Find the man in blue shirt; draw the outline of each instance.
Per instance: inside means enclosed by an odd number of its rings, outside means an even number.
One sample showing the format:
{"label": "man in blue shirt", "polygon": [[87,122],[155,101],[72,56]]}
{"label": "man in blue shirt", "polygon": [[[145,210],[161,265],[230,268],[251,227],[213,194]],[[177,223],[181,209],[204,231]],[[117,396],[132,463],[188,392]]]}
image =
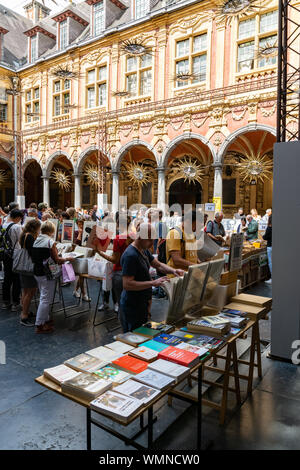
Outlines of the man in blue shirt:
{"label": "man in blue shirt", "polygon": [[153,240],[157,237],[153,232],[153,227],[148,223],[142,223],[137,229],[136,239],[125,251],[121,259],[123,282],[123,290],[120,303],[121,311],[121,321],[124,332],[131,331],[145,324],[148,320],[152,295],[152,287],[158,287],[169,279],[165,276],[152,280],[149,272],[150,266],[158,270],[164,274],[171,274],[176,276],[180,276],[184,274],[183,270],[173,268],[155,259],[149,251],[153,244]]}

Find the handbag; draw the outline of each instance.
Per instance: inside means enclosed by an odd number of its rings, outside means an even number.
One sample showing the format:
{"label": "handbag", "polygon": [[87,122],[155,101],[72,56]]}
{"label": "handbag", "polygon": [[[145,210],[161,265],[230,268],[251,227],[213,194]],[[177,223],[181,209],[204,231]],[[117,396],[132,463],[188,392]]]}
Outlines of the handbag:
{"label": "handbag", "polygon": [[34,273],[34,266],[30,256],[26,248],[19,248],[21,249],[16,249],[14,250],[13,259],[13,264],[12,271],[18,274],[27,275],[33,275]]}
{"label": "handbag", "polygon": [[[61,272],[61,267],[52,260],[51,255],[49,258],[43,261],[43,264],[44,272],[48,280],[54,280],[58,279],[61,275],[62,271]],[[48,245],[50,250],[50,239]]]}
{"label": "handbag", "polygon": [[68,263],[62,265],[62,279],[63,283],[67,283],[75,281],[76,277],[72,264]]}
{"label": "handbag", "polygon": [[12,271],[18,274],[25,275],[33,275],[34,273],[34,265],[30,256],[27,249],[26,250],[25,245],[26,239],[28,234],[27,233],[24,242],[24,248],[14,249],[13,254],[13,264]]}

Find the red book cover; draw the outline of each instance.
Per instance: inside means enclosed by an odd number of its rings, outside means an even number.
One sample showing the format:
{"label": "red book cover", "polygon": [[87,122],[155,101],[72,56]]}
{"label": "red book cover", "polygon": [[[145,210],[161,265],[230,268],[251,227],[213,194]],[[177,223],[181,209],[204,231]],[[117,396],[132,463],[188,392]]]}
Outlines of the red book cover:
{"label": "red book cover", "polygon": [[148,365],[148,363],[146,362],[128,355],[119,358],[111,362],[113,363],[116,367],[129,372],[133,374],[137,374],[142,372],[147,369]]}
{"label": "red book cover", "polygon": [[169,346],[169,347],[158,353],[158,358],[174,362],[178,364],[186,367],[190,367],[193,366],[199,362],[199,356],[193,352],[182,350],[178,348],[171,346]]}

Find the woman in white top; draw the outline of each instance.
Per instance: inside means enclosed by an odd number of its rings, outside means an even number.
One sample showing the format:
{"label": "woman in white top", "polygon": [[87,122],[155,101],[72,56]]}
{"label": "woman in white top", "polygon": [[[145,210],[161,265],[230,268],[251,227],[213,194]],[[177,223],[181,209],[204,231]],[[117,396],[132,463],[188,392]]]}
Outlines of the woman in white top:
{"label": "woman in white top", "polygon": [[48,258],[52,258],[55,263],[59,265],[74,259],[72,258],[59,258],[55,242],[53,238],[56,231],[55,225],[49,221],[45,221],[41,227],[41,233],[34,243],[32,249],[32,255],[31,255],[34,265],[34,273],[40,293],[40,300],[37,312],[35,326],[36,324],[36,333],[50,333],[54,330],[52,321],[49,320],[50,306],[53,300],[56,280],[52,279],[48,279],[45,272],[44,263]]}

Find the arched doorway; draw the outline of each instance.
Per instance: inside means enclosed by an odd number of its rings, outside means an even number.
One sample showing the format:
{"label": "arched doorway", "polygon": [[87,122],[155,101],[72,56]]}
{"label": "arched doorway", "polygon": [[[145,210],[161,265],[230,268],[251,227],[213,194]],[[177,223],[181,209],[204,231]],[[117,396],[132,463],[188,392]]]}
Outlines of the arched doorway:
{"label": "arched doorway", "polygon": [[185,204],[192,205],[194,208],[196,204],[202,204],[202,188],[201,184],[197,181],[193,183],[184,180],[184,177],[175,181],[170,185],[169,192],[169,203],[168,201],[170,207],[175,204],[180,204],[183,210]]}
{"label": "arched doorway", "polygon": [[2,208],[6,206],[15,199],[14,192],[14,180],[12,167],[7,163],[4,159],[0,158],[0,205]]}
{"label": "arched doorway", "polygon": [[237,211],[239,207],[243,207],[245,213],[249,213],[252,208],[256,208],[259,214],[263,215],[266,209],[273,207],[272,206],[273,175],[269,174],[262,180],[249,177],[245,179],[241,174],[238,164],[248,159],[261,158],[267,162],[273,163],[273,146],[276,140],[274,135],[270,131],[257,129],[239,134],[231,143],[227,148],[223,160],[223,209],[226,216],[231,217]]}
{"label": "arched doorway", "polygon": [[148,207],[156,203],[157,197],[157,175],[156,171],[157,163],[154,155],[144,144],[139,144],[130,148],[124,155],[121,162],[120,175],[120,196],[127,196],[127,206],[130,207],[135,204],[141,204]]}
{"label": "arched doorway", "polygon": [[[98,192],[108,195],[108,202],[110,201],[111,185],[110,164],[107,157],[96,149],[92,149],[83,156],[80,161],[77,168],[76,173],[80,175],[81,189],[81,206],[86,209],[92,207],[93,205],[97,205],[97,196]],[[99,171],[98,173],[99,163],[104,173],[102,182],[99,188]],[[100,189],[103,184],[102,190]]]}
{"label": "arched doorway", "polygon": [[[72,164],[68,158],[64,155],[59,155],[53,162],[51,170],[49,170],[50,182],[50,206],[55,210],[59,208],[63,210],[74,205],[74,189],[73,172],[73,168]],[[67,176],[70,184],[69,187],[62,187],[57,181],[54,174],[58,172],[62,173]]]}
{"label": "arched doorway", "polygon": [[214,174],[213,165],[213,157],[210,147],[194,134],[189,138],[175,139],[173,146],[170,146],[167,156],[167,168],[166,175],[167,181],[166,185],[167,191],[167,201],[170,207],[175,204],[179,204],[182,208],[186,204],[191,204],[194,208],[196,204],[211,202],[213,198]]}
{"label": "arched doorway", "polygon": [[38,203],[43,200],[43,190],[42,175],[42,171],[40,165],[34,160],[28,164],[25,170],[24,175],[24,182],[25,204],[27,208],[33,202]]}

